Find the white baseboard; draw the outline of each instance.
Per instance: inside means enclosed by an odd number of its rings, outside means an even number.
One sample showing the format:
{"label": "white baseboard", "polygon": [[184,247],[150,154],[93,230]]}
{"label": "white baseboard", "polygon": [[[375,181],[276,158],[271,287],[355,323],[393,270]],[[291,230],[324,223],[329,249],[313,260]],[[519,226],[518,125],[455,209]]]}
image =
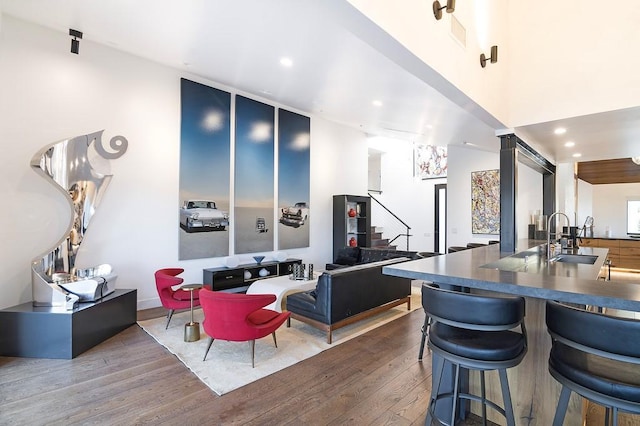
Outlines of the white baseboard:
{"label": "white baseboard", "polygon": [[162,305],[158,296],[150,299],[140,300],[137,301],[137,310],[142,310],[154,308],[163,306]]}

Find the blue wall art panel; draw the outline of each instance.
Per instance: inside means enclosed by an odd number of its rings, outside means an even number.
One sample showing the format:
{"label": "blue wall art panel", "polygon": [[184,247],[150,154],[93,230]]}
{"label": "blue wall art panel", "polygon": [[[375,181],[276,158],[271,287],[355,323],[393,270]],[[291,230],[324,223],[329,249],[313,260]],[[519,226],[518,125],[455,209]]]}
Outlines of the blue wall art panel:
{"label": "blue wall art panel", "polygon": [[179,260],[225,256],[229,254],[230,163],[230,116],[231,94],[181,78],[181,131],[179,197]]}
{"label": "blue wall art panel", "polygon": [[234,212],[235,250],[236,254],[270,251],[274,249],[273,233],[274,215],[274,107],[240,96],[236,96],[235,161],[235,207]]}
{"label": "blue wall art panel", "polygon": [[289,111],[278,109],[278,196],[279,216],[278,249],[282,250],[309,246],[310,195],[310,118]]}

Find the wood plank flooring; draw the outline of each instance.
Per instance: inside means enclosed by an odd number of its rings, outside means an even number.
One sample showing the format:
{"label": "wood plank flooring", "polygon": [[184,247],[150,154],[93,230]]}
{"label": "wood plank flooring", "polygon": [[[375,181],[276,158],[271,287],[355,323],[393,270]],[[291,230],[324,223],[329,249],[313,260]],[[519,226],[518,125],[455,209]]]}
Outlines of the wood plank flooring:
{"label": "wood plank flooring", "polygon": [[[136,325],[71,360],[58,360],[0,357],[0,425],[67,425],[82,424],[153,425],[232,424],[254,425],[345,424],[393,424],[402,425],[423,424],[431,382],[431,368],[428,356],[422,363],[416,361],[424,312],[418,310],[395,321],[286,369],[222,396],[218,396],[198,380],[182,363]],[[144,312],[142,317],[162,315],[164,310]]]}
{"label": "wood plank flooring", "polygon": [[[417,310],[401,318],[286,369],[222,396],[218,396],[201,382],[174,356],[136,325],[131,327],[72,360],[58,360],[0,357],[0,425],[183,425],[301,425],[414,425],[423,424],[431,385],[430,357],[426,353],[423,363],[417,361],[424,312]],[[159,308],[138,312],[139,320],[163,316],[166,311]],[[601,424],[601,417],[593,414],[599,410],[590,405],[588,424]],[[475,419],[469,419],[464,425],[481,424]],[[624,418],[620,424],[637,424]]]}

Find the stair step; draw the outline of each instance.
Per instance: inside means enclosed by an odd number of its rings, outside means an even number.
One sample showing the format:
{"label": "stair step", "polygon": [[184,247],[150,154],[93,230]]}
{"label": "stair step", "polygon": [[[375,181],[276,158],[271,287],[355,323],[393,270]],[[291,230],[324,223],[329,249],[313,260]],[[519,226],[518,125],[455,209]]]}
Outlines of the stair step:
{"label": "stair step", "polygon": [[371,246],[374,247],[388,247],[389,243],[389,240],[387,239],[372,239],[371,242]]}
{"label": "stair step", "polygon": [[372,240],[378,239],[382,239],[382,232],[373,232],[371,235]]}

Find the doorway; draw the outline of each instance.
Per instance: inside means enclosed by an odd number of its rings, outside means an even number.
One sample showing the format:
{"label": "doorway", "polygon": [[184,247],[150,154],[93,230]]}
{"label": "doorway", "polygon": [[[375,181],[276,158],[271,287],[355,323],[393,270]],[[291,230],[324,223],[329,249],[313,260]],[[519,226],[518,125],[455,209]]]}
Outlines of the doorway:
{"label": "doorway", "polygon": [[434,252],[442,254],[446,253],[447,242],[446,239],[446,230],[447,206],[446,208],[447,200],[447,184],[436,184],[434,187],[435,194],[434,209]]}

